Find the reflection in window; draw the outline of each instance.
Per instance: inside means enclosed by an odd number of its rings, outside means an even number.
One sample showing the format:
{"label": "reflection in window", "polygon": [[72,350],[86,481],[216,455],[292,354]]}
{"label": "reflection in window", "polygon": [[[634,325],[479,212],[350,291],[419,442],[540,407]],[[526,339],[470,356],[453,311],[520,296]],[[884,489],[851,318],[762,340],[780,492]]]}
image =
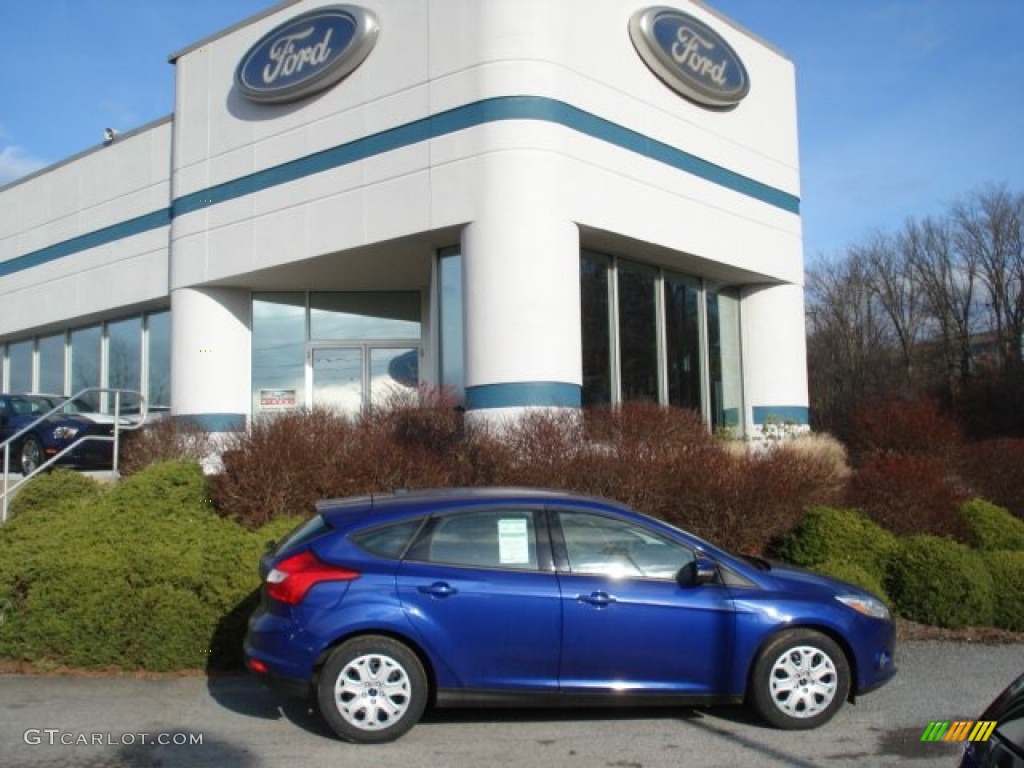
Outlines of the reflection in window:
{"label": "reflection in window", "polygon": [[[141,391],[141,339],[142,321],[140,315],[107,323],[107,388]],[[137,409],[139,401],[137,396],[122,393],[120,400],[122,410]],[[107,402],[107,410],[113,410],[115,400],[113,392],[104,397]]]}
{"label": "reflection in window", "polygon": [[460,398],[464,395],[465,383],[464,373],[463,296],[463,260],[460,252],[456,249],[447,249],[439,253],[438,270],[439,294],[438,303],[439,331],[440,383]]}
{"label": "reflection in window", "polygon": [[708,291],[707,301],[711,414],[713,429],[738,426],[741,404],[741,372],[740,349],[739,300],[735,290]]}
{"label": "reflection in window", "polygon": [[677,276],[665,275],[665,310],[666,354],[668,389],[668,404],[696,410],[701,410],[701,383],[699,323],[699,293],[693,281]]}
{"label": "reflection in window", "polygon": [[310,293],[310,332],[312,340],[363,340],[420,339],[421,313],[419,292],[396,292],[350,292]]}
{"label": "reflection in window", "polygon": [[15,393],[29,392],[33,391],[32,383],[32,355],[33,343],[31,339],[14,343],[8,345],[9,378],[8,391]]}
{"label": "reflection in window", "polygon": [[665,579],[674,579],[681,567],[695,558],[691,549],[657,535],[642,527],[593,514],[573,512],[560,512],[559,517],[572,572],[577,573],[606,575],[612,577],[631,577]]}
{"label": "reflection in window", "polygon": [[163,311],[147,315],[146,320],[147,325],[148,365],[147,401],[150,408],[169,409],[171,402],[171,384],[170,311]]}
{"label": "reflection in window", "polygon": [[657,273],[654,268],[622,260],[619,264],[618,278],[619,334],[621,383],[621,395],[623,400],[659,400],[658,388],[657,321],[655,298],[655,278]]}
{"label": "reflection in window", "polygon": [[609,293],[609,258],[600,254],[584,253],[580,261],[580,274],[581,296],[583,405],[606,404],[612,402],[612,372],[610,338]]}
{"label": "reflection in window", "polygon": [[38,342],[39,370],[39,384],[37,391],[44,393],[61,395],[65,394],[64,388],[65,368],[65,335],[62,333],[40,338]]}
{"label": "reflection in window", "polygon": [[370,348],[370,402],[375,405],[386,405],[411,390],[415,390],[419,383],[419,348],[377,348]]}
{"label": "reflection in window", "polygon": [[253,413],[278,410],[284,407],[303,406],[305,397],[306,336],[306,312],[305,293],[301,292],[253,293],[252,328],[252,369]]}
{"label": "reflection in window", "polygon": [[645,400],[702,411],[708,423],[717,428],[725,425],[741,426],[742,398],[739,297],[737,290],[704,288],[700,280],[619,258],[582,251],[580,261],[583,404]]}
{"label": "reflection in window", "polygon": [[[83,389],[101,387],[101,344],[102,332],[99,325],[85,328],[76,329],[71,332],[71,394],[76,393]],[[100,399],[97,393],[90,393],[78,400],[93,410],[99,410]]]}

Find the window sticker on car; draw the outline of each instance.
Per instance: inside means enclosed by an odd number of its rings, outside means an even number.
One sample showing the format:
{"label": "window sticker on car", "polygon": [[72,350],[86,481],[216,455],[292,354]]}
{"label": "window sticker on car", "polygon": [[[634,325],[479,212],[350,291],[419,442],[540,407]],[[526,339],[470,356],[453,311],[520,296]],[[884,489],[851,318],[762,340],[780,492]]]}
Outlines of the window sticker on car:
{"label": "window sticker on car", "polygon": [[527,520],[522,518],[515,519],[499,519],[498,523],[499,543],[499,555],[500,563],[504,565],[530,564]]}

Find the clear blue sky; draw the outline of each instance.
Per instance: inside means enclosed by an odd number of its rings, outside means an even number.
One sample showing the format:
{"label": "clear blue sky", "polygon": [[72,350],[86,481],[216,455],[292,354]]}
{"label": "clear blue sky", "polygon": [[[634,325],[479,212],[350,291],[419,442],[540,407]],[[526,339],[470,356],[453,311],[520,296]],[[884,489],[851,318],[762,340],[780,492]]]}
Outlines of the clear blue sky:
{"label": "clear blue sky", "polygon": [[[906,218],[943,213],[952,201],[989,183],[1006,183],[1013,191],[1024,192],[1024,0],[712,0],[712,5],[785,52],[796,63],[799,100],[803,221],[807,259],[834,254],[877,231],[898,228]],[[0,74],[0,184],[99,143],[105,126],[128,130],[173,111],[173,69],[166,56],[276,3],[269,0],[0,0]]]}

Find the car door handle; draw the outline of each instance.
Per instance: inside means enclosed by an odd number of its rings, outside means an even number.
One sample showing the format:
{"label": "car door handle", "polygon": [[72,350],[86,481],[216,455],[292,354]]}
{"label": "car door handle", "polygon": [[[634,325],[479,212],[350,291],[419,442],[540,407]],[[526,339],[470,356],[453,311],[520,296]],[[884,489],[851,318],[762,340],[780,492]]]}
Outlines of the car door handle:
{"label": "car door handle", "polygon": [[604,592],[597,591],[587,595],[577,595],[577,600],[597,607],[605,607],[616,602],[616,598]]}
{"label": "car door handle", "polygon": [[457,592],[457,589],[444,582],[435,582],[432,584],[418,587],[418,590],[422,593],[431,595],[437,597],[447,597]]}

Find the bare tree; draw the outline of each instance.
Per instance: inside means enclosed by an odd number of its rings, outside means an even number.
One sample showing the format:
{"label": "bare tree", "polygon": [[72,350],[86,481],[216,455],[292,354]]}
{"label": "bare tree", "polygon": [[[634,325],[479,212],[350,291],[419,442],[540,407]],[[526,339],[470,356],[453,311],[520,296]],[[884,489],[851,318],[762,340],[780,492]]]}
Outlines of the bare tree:
{"label": "bare tree", "polygon": [[865,245],[851,248],[850,258],[863,263],[869,290],[888,318],[890,330],[894,337],[900,353],[903,380],[900,389],[904,395],[912,395],[916,389],[915,369],[918,341],[925,323],[925,311],[922,292],[918,283],[914,280],[910,264],[910,255],[901,238],[878,233]]}
{"label": "bare tree", "polygon": [[955,248],[953,233],[949,221],[933,218],[926,218],[920,222],[909,221],[899,236],[902,250],[906,253],[912,278],[920,287],[927,312],[934,327],[942,353],[942,370],[947,397],[954,397],[970,374],[972,337],[977,328],[976,286],[978,273],[977,258],[971,253],[965,253]]}
{"label": "bare tree", "polygon": [[1021,361],[1021,345],[1024,338],[1024,196],[1011,194],[1004,186],[996,186],[974,194],[953,206],[952,214],[955,243],[965,258],[977,264],[979,276],[985,288],[990,327],[994,335],[994,352],[997,366],[1005,371],[1017,370]]}

